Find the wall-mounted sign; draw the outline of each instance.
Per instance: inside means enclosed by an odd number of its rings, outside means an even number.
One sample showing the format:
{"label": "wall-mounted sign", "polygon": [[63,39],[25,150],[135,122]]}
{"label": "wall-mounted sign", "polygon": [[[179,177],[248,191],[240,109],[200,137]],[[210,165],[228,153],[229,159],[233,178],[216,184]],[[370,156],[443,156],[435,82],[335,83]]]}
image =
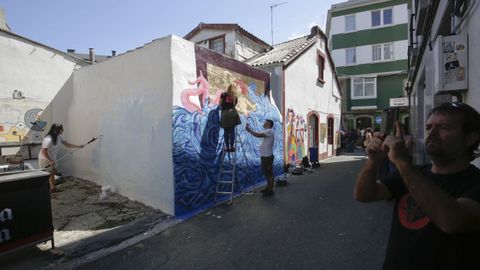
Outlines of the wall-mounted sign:
{"label": "wall-mounted sign", "polygon": [[390,107],[395,107],[408,106],[408,99],[407,97],[403,97],[401,98],[390,98]]}
{"label": "wall-mounted sign", "polygon": [[465,90],[468,88],[468,54],[467,35],[453,35],[444,37],[439,36],[435,44],[433,61],[434,60],[434,85],[435,92]]}

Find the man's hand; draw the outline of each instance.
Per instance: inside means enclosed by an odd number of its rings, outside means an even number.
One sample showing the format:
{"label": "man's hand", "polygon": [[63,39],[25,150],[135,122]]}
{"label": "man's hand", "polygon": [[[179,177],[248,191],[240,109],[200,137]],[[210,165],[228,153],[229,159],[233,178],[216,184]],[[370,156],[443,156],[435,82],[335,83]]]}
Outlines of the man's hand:
{"label": "man's hand", "polygon": [[387,136],[384,141],[381,147],[384,152],[386,152],[391,162],[395,164],[399,162],[409,162],[409,148],[412,143],[411,137],[405,139],[404,129],[402,125],[397,120],[396,125],[396,136]]}
{"label": "man's hand", "polygon": [[367,154],[369,159],[376,162],[381,161],[384,157],[385,159],[385,154],[383,150],[382,149],[382,145],[384,142],[385,136],[386,135],[380,132],[377,132],[373,134],[372,139],[366,147]]}

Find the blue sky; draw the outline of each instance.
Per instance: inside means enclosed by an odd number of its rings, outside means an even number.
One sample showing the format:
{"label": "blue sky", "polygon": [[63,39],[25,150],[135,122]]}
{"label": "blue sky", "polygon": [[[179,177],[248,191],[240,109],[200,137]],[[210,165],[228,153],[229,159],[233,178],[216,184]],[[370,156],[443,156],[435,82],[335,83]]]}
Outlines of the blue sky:
{"label": "blue sky", "polygon": [[[274,4],[285,2],[284,0],[243,0],[239,1],[219,0],[206,0],[202,1],[184,0],[139,0],[135,1],[125,0],[0,0],[0,7],[5,10],[7,22],[13,32],[20,35],[60,50],[65,51],[70,48],[74,49],[78,52],[88,53],[88,48],[93,47],[98,54],[110,54],[112,49],[120,53],[136,48],[157,38],[172,34],[182,37],[195,27],[201,22],[210,23],[237,23],[245,29],[266,42],[271,43],[270,6]],[[274,8],[274,42],[277,43],[309,33],[312,25],[318,25],[324,28],[328,9],[333,3],[345,2],[342,0],[293,0]]]}

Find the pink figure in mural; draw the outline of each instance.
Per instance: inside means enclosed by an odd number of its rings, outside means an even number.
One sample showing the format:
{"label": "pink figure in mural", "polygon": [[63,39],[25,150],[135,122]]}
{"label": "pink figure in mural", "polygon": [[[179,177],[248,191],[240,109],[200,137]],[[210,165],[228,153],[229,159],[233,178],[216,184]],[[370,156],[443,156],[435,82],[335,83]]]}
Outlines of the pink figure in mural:
{"label": "pink figure in mural", "polygon": [[226,92],[224,90],[218,89],[215,94],[212,100],[211,99],[211,103],[210,101],[208,105],[210,107],[212,107],[219,104],[220,102],[220,98],[222,94],[222,93]]}
{"label": "pink figure in mural", "polygon": [[[181,94],[181,101],[184,107],[187,111],[192,112],[196,111],[201,114],[202,107],[205,106],[209,91],[209,83],[204,77],[200,70],[200,75],[195,81],[191,82],[189,80],[189,84],[194,85],[199,84],[197,88],[184,89]],[[200,107],[189,99],[193,96],[198,96],[200,100]]]}
{"label": "pink figure in mural", "polygon": [[237,86],[241,89],[241,93],[243,96],[247,96],[248,94],[248,87],[244,81],[242,80],[236,80],[234,81]]}

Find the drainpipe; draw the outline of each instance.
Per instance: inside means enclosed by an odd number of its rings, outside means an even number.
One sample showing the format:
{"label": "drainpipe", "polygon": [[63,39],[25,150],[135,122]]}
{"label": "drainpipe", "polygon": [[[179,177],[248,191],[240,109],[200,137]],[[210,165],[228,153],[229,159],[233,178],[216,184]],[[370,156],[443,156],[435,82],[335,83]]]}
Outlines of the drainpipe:
{"label": "drainpipe", "polygon": [[89,48],[89,59],[92,64],[95,64],[95,52],[94,48]]}

